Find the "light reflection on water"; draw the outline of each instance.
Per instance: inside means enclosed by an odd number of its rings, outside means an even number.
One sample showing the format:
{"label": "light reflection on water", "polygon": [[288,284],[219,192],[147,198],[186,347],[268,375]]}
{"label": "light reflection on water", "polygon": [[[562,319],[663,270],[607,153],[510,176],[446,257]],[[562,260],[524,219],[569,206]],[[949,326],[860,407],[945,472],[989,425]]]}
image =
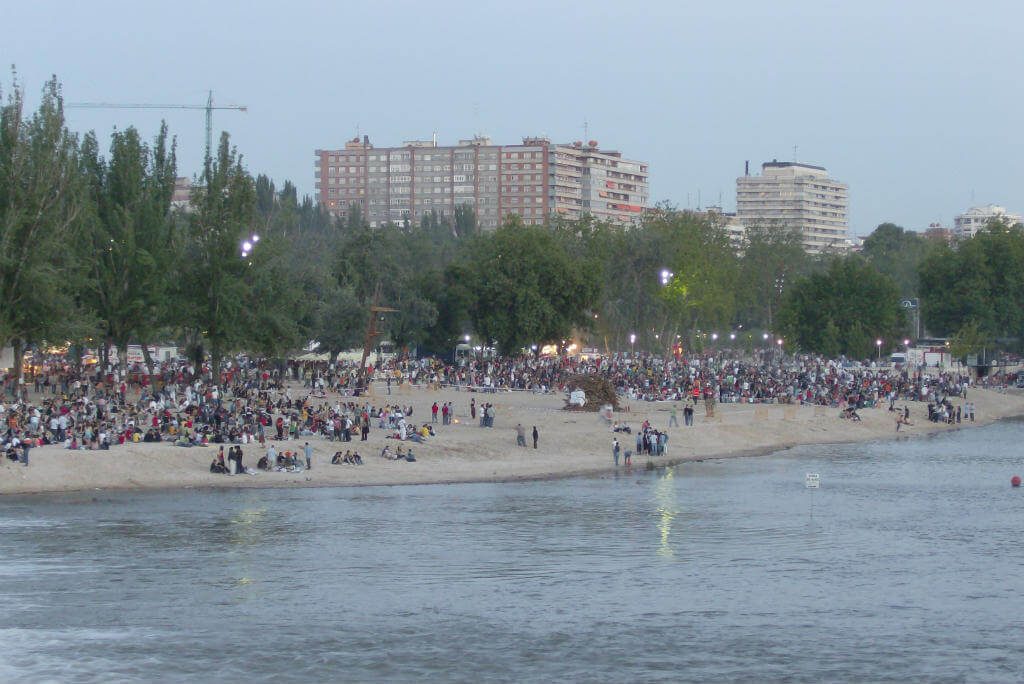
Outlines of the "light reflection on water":
{"label": "light reflection on water", "polygon": [[[879,681],[1024,681],[1024,606],[1019,533],[1024,492],[1008,488],[1009,476],[1024,471],[1018,454],[1024,423],[1009,423],[913,441],[797,449],[770,457],[696,463],[656,472],[636,471],[600,478],[528,483],[349,489],[193,491],[0,498],[0,681],[209,681],[443,680],[448,681]],[[806,471],[821,472],[823,488],[812,494],[803,488]]]}
{"label": "light reflection on water", "polygon": [[668,558],[673,558],[675,554],[670,544],[670,537],[672,529],[672,522],[677,512],[676,507],[676,490],[673,480],[677,467],[666,468],[658,479],[655,489],[655,498],[657,503],[658,527],[660,534],[660,544],[658,550],[659,555]]}

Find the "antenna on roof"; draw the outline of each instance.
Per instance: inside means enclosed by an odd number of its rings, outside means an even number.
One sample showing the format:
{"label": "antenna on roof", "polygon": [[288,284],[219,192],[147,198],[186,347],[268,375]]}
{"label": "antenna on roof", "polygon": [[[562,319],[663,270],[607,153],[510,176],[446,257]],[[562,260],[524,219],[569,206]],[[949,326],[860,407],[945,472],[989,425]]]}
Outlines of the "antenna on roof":
{"label": "antenna on roof", "polygon": [[584,138],[584,140],[589,140],[589,125],[587,119],[585,118],[583,122]]}
{"label": "antenna on roof", "polygon": [[793,149],[793,161],[797,163],[798,155],[798,146],[794,144]]}

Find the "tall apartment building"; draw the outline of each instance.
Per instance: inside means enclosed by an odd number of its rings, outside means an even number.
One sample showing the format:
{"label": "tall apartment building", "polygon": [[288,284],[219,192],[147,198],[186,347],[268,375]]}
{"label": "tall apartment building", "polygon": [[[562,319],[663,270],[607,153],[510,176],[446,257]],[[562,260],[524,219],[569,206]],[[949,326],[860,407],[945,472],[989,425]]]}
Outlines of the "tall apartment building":
{"label": "tall apartment building", "polygon": [[953,235],[956,239],[961,240],[973,238],[978,232],[986,227],[992,220],[1000,220],[1009,225],[1013,225],[1024,222],[1022,216],[1008,213],[1004,207],[998,205],[990,204],[982,207],[972,207],[965,212],[954,217]]}
{"label": "tall apartment building", "polygon": [[796,229],[802,234],[804,247],[807,251],[815,253],[830,249],[844,250],[848,248],[848,185],[829,177],[826,168],[807,164],[774,160],[763,164],[761,175],[747,175],[737,178],[737,219],[744,226],[762,225]]}
{"label": "tall apartment building", "polygon": [[342,150],[316,150],[315,186],[319,202],[333,214],[344,214],[352,204],[357,204],[372,227],[418,219],[433,210],[450,219],[459,205],[472,206],[482,228],[495,228],[514,214],[528,224],[542,224],[552,213],[575,219],[586,213],[607,221],[628,222],[640,217],[649,200],[647,163],[623,159],[619,152],[599,149],[596,142],[555,145],[543,137],[524,138],[521,145],[494,145],[489,138],[477,136],[452,146],[439,146],[435,141],[407,141],[402,147],[374,148],[366,136],[348,141]]}

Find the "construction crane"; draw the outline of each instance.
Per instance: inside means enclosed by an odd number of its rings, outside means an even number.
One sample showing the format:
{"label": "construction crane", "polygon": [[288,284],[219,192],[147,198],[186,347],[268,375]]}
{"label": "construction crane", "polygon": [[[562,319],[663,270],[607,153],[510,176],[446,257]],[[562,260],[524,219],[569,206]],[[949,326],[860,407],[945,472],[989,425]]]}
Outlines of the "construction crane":
{"label": "construction crane", "polygon": [[212,146],[213,110],[232,110],[247,112],[247,106],[231,105],[214,105],[212,91],[209,90],[206,105],[178,104],[144,104],[130,103],[126,104],[95,102],[69,103],[64,106],[71,108],[98,109],[174,109],[205,110],[206,157],[210,158]]}

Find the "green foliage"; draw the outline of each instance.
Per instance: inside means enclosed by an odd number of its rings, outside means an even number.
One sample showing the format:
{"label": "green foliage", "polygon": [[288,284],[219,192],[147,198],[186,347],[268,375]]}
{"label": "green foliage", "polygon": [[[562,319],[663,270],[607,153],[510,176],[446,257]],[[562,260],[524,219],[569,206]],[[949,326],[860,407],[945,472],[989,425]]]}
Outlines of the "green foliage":
{"label": "green foliage", "polygon": [[743,244],[743,251],[739,266],[739,276],[735,284],[738,294],[739,316],[747,327],[774,329],[776,316],[786,289],[796,280],[810,271],[811,265],[810,258],[802,248],[802,235],[797,231],[778,227],[756,226],[747,226]]}
{"label": "green foliage", "polygon": [[957,331],[950,341],[950,353],[955,358],[963,359],[969,354],[979,352],[987,345],[991,344],[991,340],[982,332],[979,326],[976,322],[972,321],[967,323]]}
{"label": "green foliage", "polygon": [[666,249],[663,253],[668,269],[673,273],[667,286],[660,291],[661,297],[665,301],[678,329],[692,331],[699,328],[710,329],[728,327],[734,315],[738,262],[725,231],[710,221],[700,219],[689,213],[674,212],[654,218],[652,228],[666,236]]}
{"label": "green foliage", "polygon": [[574,326],[588,325],[588,308],[597,293],[597,279],[578,262],[574,261],[552,230],[544,227],[524,225],[517,221],[512,221],[493,233],[482,235],[468,246],[466,257],[451,273],[457,274],[467,305],[467,315],[478,337],[486,341],[495,341],[502,353],[511,353],[535,343],[553,342],[568,337]]}
{"label": "green foliage", "polygon": [[[60,86],[54,78],[45,85],[38,110],[30,116],[25,115],[23,91],[15,79],[9,93],[0,106],[0,346],[13,342],[18,350],[28,343],[78,334],[84,321],[72,295],[80,273],[74,253],[67,249],[80,216],[83,190],[77,162],[77,141],[65,126]],[[21,354],[15,354],[19,367]]]}
{"label": "green foliage", "polygon": [[118,345],[122,371],[126,361],[127,345],[131,337],[147,343],[168,320],[167,297],[176,267],[170,202],[173,195],[176,171],[173,142],[168,149],[166,125],[162,127],[152,147],[142,143],[136,130],[131,128],[112,134],[109,163],[99,156],[97,140],[92,133],[86,134],[81,149],[81,165],[88,189],[79,238],[90,255],[88,279],[85,284],[87,299],[101,323],[103,335]]}
{"label": "green foliage", "polygon": [[979,333],[989,339],[1024,339],[1024,309],[1020,306],[1024,298],[1024,230],[1019,226],[1009,227],[1001,223],[996,223],[969,240],[959,243],[956,249],[943,245],[933,246],[918,269],[923,291],[920,298],[925,325],[932,334],[945,335],[954,334],[968,326],[976,326]]}
{"label": "green foliage", "polygon": [[842,354],[857,358],[867,358],[876,352],[875,339],[880,338],[890,346],[905,333],[906,323],[895,283],[856,254],[845,257],[833,257],[825,272],[812,274],[797,280],[784,296],[780,317],[781,327],[786,340],[801,349],[831,356]]}
{"label": "green foliage", "polygon": [[[241,259],[240,243],[250,235],[257,214],[255,186],[225,132],[221,138],[216,158],[207,160],[201,184],[194,187],[187,242],[180,268],[182,274],[179,301],[182,307],[181,319],[187,328],[191,328],[195,339],[199,336],[209,344],[212,368],[217,368],[225,353],[246,343],[251,332],[246,326],[248,314],[246,304],[252,304],[247,285],[257,280],[247,272],[257,263],[267,263],[263,260]],[[276,306],[277,301],[258,301],[259,306]]]}
{"label": "green foliage", "polygon": [[882,223],[864,241],[862,254],[877,270],[888,275],[894,280],[901,296],[905,298],[917,296],[920,290],[918,270],[928,250],[928,240],[922,235],[913,231],[908,231],[897,225],[890,223]]}

